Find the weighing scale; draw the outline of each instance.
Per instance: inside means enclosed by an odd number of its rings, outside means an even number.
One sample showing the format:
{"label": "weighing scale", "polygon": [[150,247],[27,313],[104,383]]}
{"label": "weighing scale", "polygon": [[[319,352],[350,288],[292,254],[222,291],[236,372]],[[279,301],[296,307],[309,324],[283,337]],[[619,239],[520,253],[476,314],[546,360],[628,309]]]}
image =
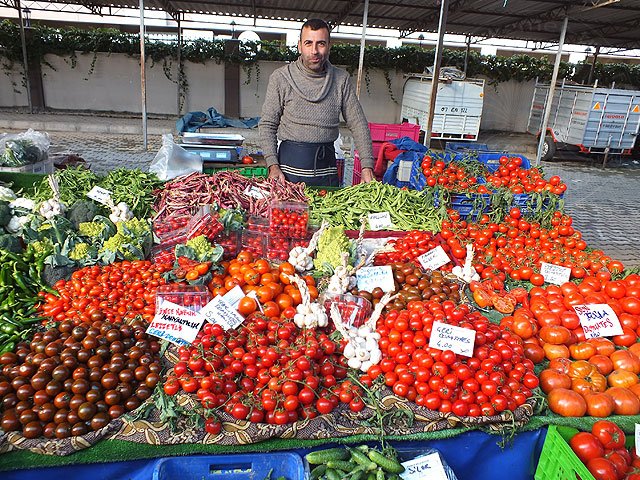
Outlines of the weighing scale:
{"label": "weighing scale", "polygon": [[189,152],[199,155],[203,162],[226,163],[238,163],[243,149],[242,145],[245,139],[241,135],[235,134],[223,134],[192,132],[184,132],[180,146]]}

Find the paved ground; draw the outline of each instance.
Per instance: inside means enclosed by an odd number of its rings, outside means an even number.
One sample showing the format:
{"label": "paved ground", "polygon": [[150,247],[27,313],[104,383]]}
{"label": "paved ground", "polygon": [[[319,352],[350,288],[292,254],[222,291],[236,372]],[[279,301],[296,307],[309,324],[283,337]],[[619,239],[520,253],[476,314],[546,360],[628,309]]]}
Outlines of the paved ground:
{"label": "paved ground", "polygon": [[[590,247],[603,250],[612,257],[621,260],[628,266],[640,266],[640,215],[638,207],[640,191],[640,162],[634,159],[610,160],[606,169],[601,168],[601,160],[566,152],[558,152],[556,160],[542,163],[546,175],[559,174],[567,184],[566,210],[573,216],[576,228],[582,232]],[[59,114],[32,115],[0,111],[0,132],[22,131],[30,127],[39,130],[48,132],[52,142],[51,153],[71,152],[83,157],[94,171],[102,173],[121,166],[146,169],[163,143],[160,134],[173,131],[175,123],[173,119],[151,119],[148,123],[148,149],[144,152],[141,133],[143,125],[139,119],[115,116],[111,117]],[[486,143],[493,149],[523,154],[530,158],[535,158],[535,140],[531,135],[494,132],[482,132],[479,142]],[[257,130],[231,129],[219,129],[218,133],[239,133],[245,137],[245,146],[249,153],[256,153],[259,149]]]}

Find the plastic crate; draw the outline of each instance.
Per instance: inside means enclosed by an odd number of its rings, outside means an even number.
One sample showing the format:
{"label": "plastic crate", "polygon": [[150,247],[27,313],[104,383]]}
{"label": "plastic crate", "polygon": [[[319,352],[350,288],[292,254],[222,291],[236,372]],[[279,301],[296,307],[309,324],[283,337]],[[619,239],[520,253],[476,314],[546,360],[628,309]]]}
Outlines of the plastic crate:
{"label": "plastic crate", "polygon": [[228,167],[230,166],[222,167],[215,167],[203,166],[203,173],[212,174],[223,171],[234,171],[238,173],[243,176],[250,178],[266,178],[268,175],[268,169],[266,166],[250,167]]}
{"label": "plastic crate", "polygon": [[388,124],[368,123],[371,134],[371,138],[373,143],[373,152],[374,158],[376,158],[382,144],[388,142],[404,137],[408,137],[415,141],[418,141],[420,132],[420,125],[408,123],[396,124]]}
{"label": "plastic crate", "polygon": [[287,452],[275,452],[273,453],[225,455],[213,456],[192,456],[165,458],[158,460],[154,468],[152,476],[153,480],[172,480],[178,478],[182,480],[242,480],[265,479],[270,473],[272,480],[282,476],[287,480],[303,480],[305,473],[302,459],[298,454]]}
{"label": "plastic crate", "polygon": [[483,144],[472,142],[447,142],[445,148],[445,152],[456,152],[454,153],[463,152],[461,153],[472,151],[488,151],[489,149],[487,144]]}
{"label": "plastic crate", "polygon": [[47,159],[40,162],[35,163],[31,164],[27,164],[19,167],[6,167],[4,166],[0,167],[0,171],[5,172],[17,173],[40,174],[46,174],[53,173],[54,169],[53,160]]}
{"label": "plastic crate", "polygon": [[549,425],[534,478],[536,480],[565,480],[569,479],[594,480],[593,476],[582,462],[576,455],[567,442],[579,430],[569,427],[557,427],[554,425]]}
{"label": "plastic crate", "polygon": [[0,182],[10,184],[12,189],[16,191],[22,190],[26,193],[33,193],[36,185],[39,185],[41,181],[45,179],[45,174],[27,173],[18,173],[0,170]]}

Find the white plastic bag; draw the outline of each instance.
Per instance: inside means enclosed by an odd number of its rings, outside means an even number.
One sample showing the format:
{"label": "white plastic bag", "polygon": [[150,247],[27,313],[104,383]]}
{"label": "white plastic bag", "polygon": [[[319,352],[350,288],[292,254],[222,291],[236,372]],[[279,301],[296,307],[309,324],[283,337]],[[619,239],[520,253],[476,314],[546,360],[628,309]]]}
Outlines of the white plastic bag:
{"label": "white plastic bag", "polygon": [[42,161],[47,160],[50,141],[48,134],[45,132],[39,132],[29,128],[26,132],[15,134],[7,134],[0,136],[0,165],[11,167],[18,167],[29,164],[34,164]]}
{"label": "white plastic bag", "polygon": [[168,133],[162,136],[163,140],[163,144],[156,155],[149,168],[149,172],[156,174],[160,180],[166,181],[179,176],[195,172],[202,172],[202,160],[200,156],[189,152],[180,146],[174,143],[172,134]]}

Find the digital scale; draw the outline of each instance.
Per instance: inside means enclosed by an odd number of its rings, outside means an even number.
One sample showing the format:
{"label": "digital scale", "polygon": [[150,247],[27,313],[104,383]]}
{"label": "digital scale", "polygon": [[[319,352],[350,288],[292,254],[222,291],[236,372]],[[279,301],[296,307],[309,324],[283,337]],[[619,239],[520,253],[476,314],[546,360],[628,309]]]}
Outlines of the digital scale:
{"label": "digital scale", "polygon": [[223,134],[192,132],[184,132],[180,146],[188,152],[199,155],[204,163],[210,162],[217,163],[238,163],[243,149],[242,145],[245,139],[241,135],[235,134]]}

